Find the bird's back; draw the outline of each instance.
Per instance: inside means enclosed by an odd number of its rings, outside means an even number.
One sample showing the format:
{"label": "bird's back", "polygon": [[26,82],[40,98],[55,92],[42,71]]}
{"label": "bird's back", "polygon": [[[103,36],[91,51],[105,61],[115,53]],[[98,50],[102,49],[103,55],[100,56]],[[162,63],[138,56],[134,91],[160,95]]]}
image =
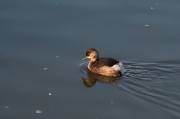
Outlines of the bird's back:
{"label": "bird's back", "polygon": [[116,64],[120,62],[112,58],[106,57],[108,58],[101,58],[97,60],[97,61],[92,64],[93,66],[99,68],[105,66],[111,67]]}

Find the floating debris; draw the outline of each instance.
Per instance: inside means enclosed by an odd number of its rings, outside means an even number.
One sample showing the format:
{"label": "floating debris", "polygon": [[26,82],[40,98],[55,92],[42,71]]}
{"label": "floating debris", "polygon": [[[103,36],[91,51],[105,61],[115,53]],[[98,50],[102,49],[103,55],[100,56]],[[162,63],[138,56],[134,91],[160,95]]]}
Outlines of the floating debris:
{"label": "floating debris", "polygon": [[44,70],[48,70],[48,68],[44,68]]}
{"label": "floating debris", "polygon": [[9,108],[9,106],[4,106],[5,108]]}
{"label": "floating debris", "polygon": [[41,114],[43,112],[40,110],[36,110],[37,115],[38,114]]}

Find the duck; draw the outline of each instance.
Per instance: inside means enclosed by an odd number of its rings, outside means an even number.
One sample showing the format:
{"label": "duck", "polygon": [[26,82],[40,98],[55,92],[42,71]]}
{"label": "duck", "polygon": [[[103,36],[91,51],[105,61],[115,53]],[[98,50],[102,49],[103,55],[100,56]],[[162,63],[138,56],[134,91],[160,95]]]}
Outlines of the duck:
{"label": "duck", "polygon": [[91,59],[90,60],[88,64],[88,68],[91,72],[99,74],[106,76],[122,76],[123,74],[123,64],[117,60],[113,58],[107,57],[105,57],[99,58],[99,54],[97,50],[94,48],[88,48],[90,49],[86,50],[86,54],[84,58],[83,59],[83,60],[87,59]]}

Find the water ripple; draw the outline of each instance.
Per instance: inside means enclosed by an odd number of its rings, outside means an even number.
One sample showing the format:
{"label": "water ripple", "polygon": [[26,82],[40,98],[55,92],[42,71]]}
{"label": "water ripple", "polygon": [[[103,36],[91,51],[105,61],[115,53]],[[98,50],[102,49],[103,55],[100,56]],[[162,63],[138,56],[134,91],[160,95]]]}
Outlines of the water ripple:
{"label": "water ripple", "polygon": [[[179,92],[180,88],[180,79],[179,81],[180,73],[180,63],[175,62],[171,61],[163,61],[143,62],[139,62],[123,61],[124,66],[125,70],[125,74],[121,79],[116,81],[116,85],[109,85],[113,88],[115,88],[119,90],[122,90],[131,96],[137,99],[145,100],[154,104],[158,105],[164,109],[165,110],[178,117],[180,117],[179,111],[180,109],[180,96]],[[80,70],[84,76],[88,77],[87,70],[87,62],[80,64]]]}

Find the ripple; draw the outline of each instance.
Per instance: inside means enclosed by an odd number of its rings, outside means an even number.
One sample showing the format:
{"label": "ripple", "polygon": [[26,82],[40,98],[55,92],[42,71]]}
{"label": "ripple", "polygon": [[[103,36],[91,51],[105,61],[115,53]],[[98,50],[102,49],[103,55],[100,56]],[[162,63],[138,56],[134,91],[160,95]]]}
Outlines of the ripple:
{"label": "ripple", "polygon": [[[179,109],[180,111],[180,96],[179,92],[180,88],[180,79],[179,81],[180,73],[180,64],[179,62],[169,61],[158,61],[138,62],[126,61],[122,61],[124,65],[125,70],[125,74],[124,75],[121,79],[116,82],[116,85],[110,85],[111,88],[116,88],[114,89],[122,90],[128,94],[129,95],[137,99],[147,101],[157,105],[168,112],[169,112],[173,115],[175,115],[180,118]],[[87,62],[80,64],[80,70],[84,76],[88,77],[87,72],[87,66],[88,62]]]}
{"label": "ripple", "polygon": [[81,73],[85,76],[87,76],[87,68],[88,62],[83,62],[85,63],[80,64],[80,69]]}

